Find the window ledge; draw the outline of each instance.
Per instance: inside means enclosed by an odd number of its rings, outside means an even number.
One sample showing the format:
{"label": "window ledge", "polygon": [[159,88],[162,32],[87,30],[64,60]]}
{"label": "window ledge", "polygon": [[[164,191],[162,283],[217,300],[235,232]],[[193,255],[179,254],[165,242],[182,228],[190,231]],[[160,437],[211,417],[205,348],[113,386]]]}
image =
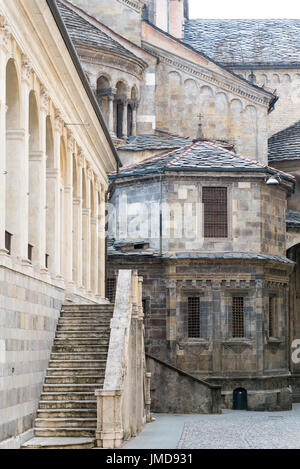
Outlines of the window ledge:
{"label": "window ledge", "polygon": [[269,337],[268,339],[268,343],[271,344],[275,344],[276,346],[276,344],[280,345],[283,341],[281,338],[273,337]]}
{"label": "window ledge", "polygon": [[251,339],[245,338],[232,338],[230,339],[226,339],[221,342],[226,345],[227,344],[237,345],[240,344],[247,344],[252,345],[253,341]]}

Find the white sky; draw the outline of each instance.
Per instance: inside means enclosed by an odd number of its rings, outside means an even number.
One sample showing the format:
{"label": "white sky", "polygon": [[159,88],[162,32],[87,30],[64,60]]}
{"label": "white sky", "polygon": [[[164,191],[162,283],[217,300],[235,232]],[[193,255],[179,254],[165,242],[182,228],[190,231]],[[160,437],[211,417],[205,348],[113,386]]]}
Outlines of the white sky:
{"label": "white sky", "polygon": [[190,18],[233,18],[260,18],[264,19],[269,18],[279,18],[300,19],[300,9],[299,0],[249,0],[189,0],[190,6]]}

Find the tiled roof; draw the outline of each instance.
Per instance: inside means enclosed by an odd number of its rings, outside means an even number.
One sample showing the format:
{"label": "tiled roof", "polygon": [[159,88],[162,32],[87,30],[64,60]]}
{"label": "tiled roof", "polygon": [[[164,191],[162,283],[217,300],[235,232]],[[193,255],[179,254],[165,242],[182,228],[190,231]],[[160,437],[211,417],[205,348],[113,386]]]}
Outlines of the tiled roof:
{"label": "tiled roof", "polygon": [[241,66],[247,67],[260,66],[280,66],[287,65],[300,67],[300,20],[294,19],[290,20],[286,19],[192,19],[186,21],[185,30],[184,42],[199,51],[204,53],[225,66],[231,66],[237,68]]}
{"label": "tiled roof", "polygon": [[286,264],[294,264],[293,261],[285,257],[269,255],[269,254],[238,252],[217,252],[213,253],[197,252],[188,252],[164,253],[160,256],[159,252],[152,249],[136,251],[137,250],[127,251],[116,250],[113,246],[110,246],[108,250],[109,257],[140,257],[145,258],[154,257],[161,257],[164,259],[188,259],[229,260],[266,260],[285,263]]}
{"label": "tiled roof", "polygon": [[70,8],[58,0],[57,5],[68,32],[73,42],[76,43],[86,44],[95,46],[120,54],[130,56],[136,58],[136,56],[120,44],[98,28],[93,25]]}
{"label": "tiled roof", "polygon": [[205,171],[240,172],[265,172],[273,174],[280,172],[283,178],[294,182],[294,177],[288,174],[281,172],[250,159],[236,154],[210,141],[202,140],[198,140],[179,149],[160,155],[149,158],[139,163],[134,164],[121,168],[118,177],[124,177],[169,171],[197,171],[201,172]]}
{"label": "tiled roof", "polygon": [[289,210],[287,210],[286,217],[286,222],[288,227],[291,227],[300,228],[300,212]]}
{"label": "tiled roof", "polygon": [[134,151],[155,150],[174,149],[179,148],[189,143],[192,143],[192,139],[181,137],[169,135],[161,135],[148,134],[133,137],[129,137],[125,145],[118,147],[119,150],[128,151]]}
{"label": "tiled roof", "polygon": [[275,161],[292,160],[300,160],[300,120],[291,126],[273,135],[269,140],[269,162]]}

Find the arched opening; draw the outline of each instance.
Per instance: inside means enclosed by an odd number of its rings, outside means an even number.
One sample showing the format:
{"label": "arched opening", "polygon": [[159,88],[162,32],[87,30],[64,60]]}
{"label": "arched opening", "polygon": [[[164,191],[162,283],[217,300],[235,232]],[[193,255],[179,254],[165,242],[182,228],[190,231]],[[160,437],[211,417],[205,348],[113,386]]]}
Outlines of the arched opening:
{"label": "arched opening", "polygon": [[114,107],[115,107],[114,111],[115,119],[115,132],[118,138],[127,138],[127,100],[128,102],[127,95],[127,87],[124,82],[118,82],[116,86],[116,91],[117,89],[116,95]]}
{"label": "arched opening", "polygon": [[24,212],[26,208],[27,197],[25,193],[22,189],[24,186],[24,175],[23,170],[25,169],[23,153],[24,133],[21,129],[20,100],[20,91],[17,71],[14,60],[10,59],[7,64],[6,73],[6,104],[7,108],[6,121],[6,167],[5,222],[5,245],[9,254],[13,254],[17,256],[25,257],[26,253],[22,244],[23,236],[21,224],[24,219]]}
{"label": "arched opening", "polygon": [[41,245],[41,214],[42,186],[43,183],[41,171],[43,154],[40,150],[40,132],[38,108],[36,98],[35,92],[31,91],[29,95],[29,204],[28,211],[29,215],[28,220],[28,258],[30,262],[38,263]]}
{"label": "arched opening", "polygon": [[248,408],[248,400],[247,393],[246,389],[242,388],[238,388],[233,391],[233,410],[247,410]]}
{"label": "arched opening", "polygon": [[46,173],[47,177],[46,184],[46,243],[45,266],[49,270],[54,272],[55,252],[55,229],[56,219],[55,212],[56,214],[55,205],[55,183],[54,162],[54,145],[53,130],[50,116],[47,116],[46,121]]}
{"label": "arched opening", "polygon": [[97,83],[97,89],[96,91],[99,105],[100,105],[105,121],[108,125],[108,120],[109,104],[108,97],[110,86],[109,82],[107,78],[103,76],[102,76],[98,78]]}

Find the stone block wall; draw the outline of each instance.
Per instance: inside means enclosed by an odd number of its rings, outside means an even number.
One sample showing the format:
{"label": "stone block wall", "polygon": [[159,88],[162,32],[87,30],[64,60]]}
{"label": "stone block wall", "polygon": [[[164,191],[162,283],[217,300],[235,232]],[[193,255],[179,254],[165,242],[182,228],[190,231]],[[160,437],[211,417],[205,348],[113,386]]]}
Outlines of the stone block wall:
{"label": "stone block wall", "polygon": [[13,447],[13,441],[18,442],[18,436],[32,428],[38,406],[56,327],[61,308],[64,301],[64,291],[60,288],[53,286],[31,277],[0,267],[0,404],[0,441],[12,439],[10,443]]}

